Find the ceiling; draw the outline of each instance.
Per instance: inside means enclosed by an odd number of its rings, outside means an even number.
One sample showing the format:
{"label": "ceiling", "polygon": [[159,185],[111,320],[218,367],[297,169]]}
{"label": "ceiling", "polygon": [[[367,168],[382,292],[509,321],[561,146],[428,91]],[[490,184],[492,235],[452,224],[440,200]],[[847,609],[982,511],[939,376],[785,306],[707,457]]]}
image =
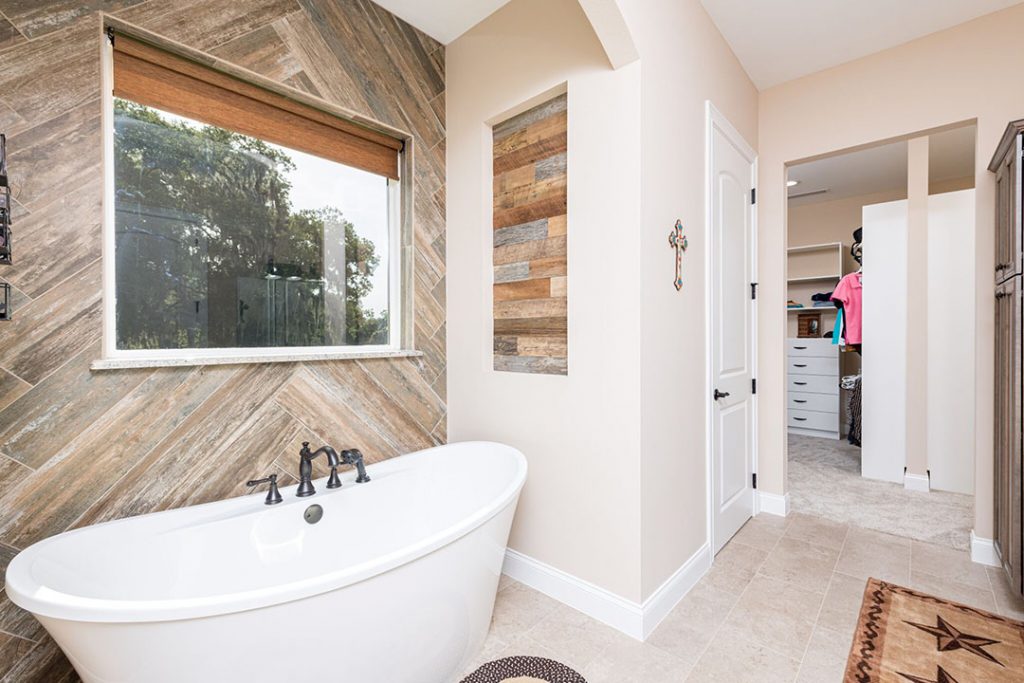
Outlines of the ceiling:
{"label": "ceiling", "polygon": [[[787,179],[800,181],[798,185],[789,189],[791,207],[892,190],[907,190],[907,142],[902,141],[829,157],[790,167]],[[976,127],[972,125],[934,134],[929,137],[929,179],[934,182],[974,176],[975,141]],[[819,190],[828,190],[824,193],[799,196]]]}
{"label": "ceiling", "polygon": [[441,42],[447,44],[509,2],[509,0],[374,0],[374,2]]}
{"label": "ceiling", "polygon": [[1018,4],[1024,0],[815,0],[702,0],[703,4],[756,86],[762,89],[859,58],[965,22],[983,15]]}

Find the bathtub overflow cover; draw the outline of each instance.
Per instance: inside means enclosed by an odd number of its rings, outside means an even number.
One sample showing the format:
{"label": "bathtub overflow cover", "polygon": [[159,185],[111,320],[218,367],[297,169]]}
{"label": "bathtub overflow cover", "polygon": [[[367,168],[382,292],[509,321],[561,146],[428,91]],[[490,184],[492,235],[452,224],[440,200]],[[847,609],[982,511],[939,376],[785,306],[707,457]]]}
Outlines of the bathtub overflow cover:
{"label": "bathtub overflow cover", "polygon": [[320,521],[323,515],[323,510],[321,506],[317,504],[312,504],[304,512],[304,518],[307,523],[311,524],[315,524]]}

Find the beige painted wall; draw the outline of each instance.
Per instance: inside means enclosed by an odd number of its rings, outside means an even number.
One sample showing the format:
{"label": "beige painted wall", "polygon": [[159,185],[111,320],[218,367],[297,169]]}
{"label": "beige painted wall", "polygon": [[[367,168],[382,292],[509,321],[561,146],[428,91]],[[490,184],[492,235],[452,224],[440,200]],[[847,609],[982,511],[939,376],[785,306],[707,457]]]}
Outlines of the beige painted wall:
{"label": "beige painted wall", "polygon": [[[853,240],[852,232],[862,225],[862,208],[866,205],[898,200],[906,198],[906,188],[901,188],[833,200],[802,204],[789,203],[788,214],[788,246],[795,246],[833,242],[842,242],[849,249]],[[847,267],[856,264],[851,259],[847,259]]]}
{"label": "beige painted wall", "polygon": [[[706,543],[704,320],[704,103],[709,97],[753,145],[757,135],[757,92],[697,0],[669,3],[623,0],[620,5],[641,59],[614,71],[575,0],[515,0],[448,46],[446,55],[448,92],[448,271],[449,429],[450,439],[488,438],[509,442],[525,451],[531,468],[511,538],[511,548],[638,603],[650,594]],[[490,138],[487,123],[566,82],[569,95],[569,376],[546,377],[493,372],[490,361]],[[682,293],[673,289],[674,257],[666,239],[677,217],[686,224],[689,241]]]}
{"label": "beige painted wall", "polygon": [[981,537],[992,538],[992,336],[993,180],[985,167],[1007,122],[1024,114],[1024,91],[1011,85],[1006,66],[1024,60],[1024,46],[1018,38],[1024,24],[1024,6],[1018,6],[847,64],[768,89],[760,95],[759,262],[762,291],[759,308],[759,353],[761,386],[759,432],[761,477],[765,489],[779,494],[785,490],[786,456],[783,392],[783,362],[786,198],[784,186],[785,164],[835,151],[901,137],[963,121],[976,120],[978,128],[976,232],[964,240],[964,248],[972,251],[977,288],[972,322],[976,325],[975,359],[976,381],[976,508],[975,531]]}
{"label": "beige painted wall", "polygon": [[[619,0],[638,47],[642,65],[642,220],[637,228],[641,253],[641,355],[643,595],[648,597],[706,542],[706,423],[711,389],[707,384],[705,358],[706,241],[705,236],[705,101],[710,99],[753,148],[757,148],[757,91],[698,0],[653,3],[648,0]],[[690,246],[684,258],[684,284],[681,292],[673,289],[674,259],[666,239],[677,218],[686,226]]]}
{"label": "beige painted wall", "polygon": [[[448,260],[448,350],[455,362],[449,367],[450,439],[493,439],[518,447],[526,454],[530,469],[510,543],[511,548],[634,601],[640,599],[640,312],[636,305],[640,264],[637,234],[640,216],[640,65],[635,63],[614,72],[576,0],[515,0],[449,45],[446,55],[448,87]],[[491,360],[491,136],[488,124],[541,94],[567,83],[569,100],[568,200],[569,372],[567,377],[494,372]]]}

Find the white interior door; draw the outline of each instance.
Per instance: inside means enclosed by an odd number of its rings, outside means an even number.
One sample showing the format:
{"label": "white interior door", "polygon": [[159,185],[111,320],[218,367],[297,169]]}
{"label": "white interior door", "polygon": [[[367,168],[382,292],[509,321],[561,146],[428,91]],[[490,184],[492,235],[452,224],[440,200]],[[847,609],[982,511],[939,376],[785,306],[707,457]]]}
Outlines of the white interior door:
{"label": "white interior door", "polygon": [[712,529],[714,552],[718,552],[754,513],[754,494],[752,478],[754,470],[755,413],[753,392],[755,323],[752,284],[754,280],[754,228],[753,195],[755,184],[755,154],[732,127],[709,105],[709,145],[711,256],[711,393]]}

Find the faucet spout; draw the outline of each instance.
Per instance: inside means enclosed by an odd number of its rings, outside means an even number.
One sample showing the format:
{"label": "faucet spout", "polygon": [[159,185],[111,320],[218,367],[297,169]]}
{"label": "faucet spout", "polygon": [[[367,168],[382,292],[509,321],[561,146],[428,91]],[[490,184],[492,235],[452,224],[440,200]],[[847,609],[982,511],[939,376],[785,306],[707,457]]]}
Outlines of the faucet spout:
{"label": "faucet spout", "polygon": [[328,445],[323,446],[315,451],[310,451],[308,442],[303,442],[303,446],[300,452],[300,462],[299,473],[300,482],[296,496],[303,497],[315,494],[315,488],[312,483],[312,461],[322,454],[326,456],[331,472],[328,482],[327,487],[332,489],[342,486],[337,470],[341,461],[336,451]]}

